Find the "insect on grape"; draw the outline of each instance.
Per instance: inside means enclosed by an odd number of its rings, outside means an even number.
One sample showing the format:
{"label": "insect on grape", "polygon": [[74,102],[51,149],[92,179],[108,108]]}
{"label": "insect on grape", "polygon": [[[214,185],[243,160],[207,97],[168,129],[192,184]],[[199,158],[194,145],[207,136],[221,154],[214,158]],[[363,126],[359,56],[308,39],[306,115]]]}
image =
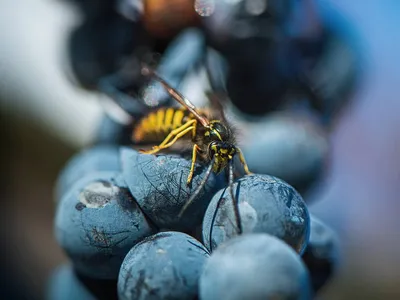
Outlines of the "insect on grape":
{"label": "insect on grape", "polygon": [[195,199],[203,188],[212,172],[219,173],[227,168],[228,172],[228,185],[233,203],[234,211],[238,233],[242,233],[242,227],[239,215],[238,206],[233,190],[233,182],[234,178],[233,167],[234,158],[237,154],[246,174],[250,174],[249,170],[242,152],[235,144],[235,136],[224,115],[221,106],[218,106],[218,114],[222,116],[221,119],[215,118],[216,112],[204,109],[198,109],[187,99],[179,92],[173,88],[153,70],[146,66],[142,67],[142,74],[156,80],[163,86],[170,96],[183,106],[180,108],[160,108],[144,117],[135,128],[133,132],[133,139],[138,142],[148,139],[155,139],[155,136],[163,141],[158,146],[154,146],[151,150],[141,150],[141,153],[148,154],[154,154],[162,150],[170,147],[180,139],[192,142],[192,157],[191,166],[187,180],[188,186],[193,178],[196,160],[199,159],[208,165],[205,175],[199,185],[182,208],[178,216],[181,217],[186,210]]}

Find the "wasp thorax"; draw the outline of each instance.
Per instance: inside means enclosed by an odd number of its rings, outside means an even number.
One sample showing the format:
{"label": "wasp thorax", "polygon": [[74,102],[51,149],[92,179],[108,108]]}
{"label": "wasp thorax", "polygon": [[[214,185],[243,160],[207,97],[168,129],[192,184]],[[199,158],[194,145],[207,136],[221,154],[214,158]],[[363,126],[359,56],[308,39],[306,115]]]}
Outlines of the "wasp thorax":
{"label": "wasp thorax", "polygon": [[207,138],[212,141],[226,141],[229,137],[229,133],[227,128],[221,122],[217,120],[212,120],[214,121],[211,121],[208,129],[205,133],[206,138]]}

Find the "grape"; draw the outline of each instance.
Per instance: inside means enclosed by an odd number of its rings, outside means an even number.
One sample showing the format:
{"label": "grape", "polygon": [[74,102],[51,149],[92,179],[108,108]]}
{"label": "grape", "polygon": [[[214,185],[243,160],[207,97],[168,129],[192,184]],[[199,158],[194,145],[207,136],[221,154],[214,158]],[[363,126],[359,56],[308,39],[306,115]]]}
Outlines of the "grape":
{"label": "grape", "polygon": [[297,253],[280,240],[270,235],[257,233],[258,234],[246,234],[231,239],[218,247],[206,262],[200,278],[200,300],[236,300],[247,299],[256,300],[260,299],[301,300],[312,299],[308,272]]}
{"label": "grape", "polygon": [[89,277],[101,279],[116,279],[122,262],[126,254],[139,240],[156,232],[155,227],[147,220],[129,191],[119,173],[113,172],[95,172],[83,177],[74,184],[61,200],[57,208],[55,223],[55,229],[58,242],[68,255],[76,268],[80,273]]}
{"label": "grape", "polygon": [[[311,80],[314,88],[323,98],[322,104],[319,110],[326,124],[330,124],[347,105],[352,101],[355,88],[359,82],[366,62],[368,60],[362,38],[358,29],[352,21],[341,13],[333,4],[326,5],[321,3],[316,2],[319,15],[323,25],[322,37],[318,40],[300,40],[298,44],[303,51],[307,51],[314,55],[313,52],[319,52],[313,68],[309,74]],[[303,19],[308,18],[303,15]]]}
{"label": "grape", "polygon": [[338,238],[335,232],[323,222],[311,214],[311,231],[309,243],[303,256],[303,259],[310,272],[314,291],[319,291],[333,275],[336,270],[339,258],[339,251]]}
{"label": "grape", "polygon": [[[208,45],[220,52],[229,66],[226,76],[226,89],[230,99],[237,109],[246,114],[260,116],[280,107],[284,101],[289,88],[295,81],[301,66],[300,57],[293,45],[294,44],[287,34],[286,30],[291,14],[295,7],[293,0],[277,0],[268,2],[262,1],[241,1],[237,3],[229,3],[222,1],[216,1],[216,7],[215,12],[211,17],[203,19],[203,26]],[[258,6],[256,14],[253,9]],[[278,38],[283,36],[288,38]]]}
{"label": "grape", "polygon": [[55,196],[57,201],[65,195],[76,181],[88,174],[99,171],[120,171],[121,169],[119,153],[119,148],[115,146],[107,146],[103,145],[101,146],[97,146],[83,150],[71,158],[61,172],[57,180]]}
{"label": "grape", "polygon": [[280,0],[265,1],[216,1],[215,13],[208,18],[203,18],[203,27],[208,45],[220,52],[229,67],[225,78],[227,94],[234,105],[244,114],[255,116],[261,116],[275,110],[279,110],[290,104],[306,100],[309,107],[319,112],[326,123],[330,122],[340,109],[348,102],[350,93],[357,82],[364,58],[359,35],[354,29],[352,24],[329,5],[307,5],[306,1]]}
{"label": "grape", "polygon": [[[132,124],[123,124],[118,122],[110,116],[108,114],[104,113],[99,123],[99,127],[97,130],[95,138],[94,143],[104,145],[131,145],[131,140],[130,136],[132,132]],[[119,163],[119,149],[116,149],[118,160]]]}
{"label": "grape", "polygon": [[[236,181],[233,187],[238,203],[240,217],[243,229],[243,233],[267,233],[277,237],[285,241],[294,248],[297,252],[302,253],[307,243],[309,236],[309,216],[307,208],[300,195],[289,185],[280,179],[266,175],[252,174],[254,175],[248,175]],[[231,195],[228,189],[221,189],[213,198],[205,214],[203,224],[203,241],[209,250],[213,250],[226,240],[233,237],[238,234],[236,221],[233,208]]]}
{"label": "grape", "polygon": [[[157,67],[157,73],[174,88],[179,89],[179,87],[189,72],[193,71],[201,61],[203,57],[204,45],[204,37],[198,29],[191,28],[185,30],[172,40],[163,54],[159,64]],[[159,84],[150,84],[143,88],[142,95],[145,102],[153,106],[157,105],[170,106],[176,106],[177,102],[169,96],[164,87]]]}
{"label": "grape", "polygon": [[191,161],[177,156],[167,155],[149,155],[141,154],[129,148],[122,148],[121,155],[124,176],[131,192],[144,212],[159,228],[163,228],[181,231],[186,231],[191,230],[201,223],[205,211],[212,196],[217,190],[223,186],[224,182],[221,178],[212,174],[197,198],[182,216],[182,218],[178,218],[178,214],[193,192],[199,184],[205,172],[205,167],[197,164],[192,182],[188,187],[187,184],[187,179],[191,163]]}
{"label": "grape", "polygon": [[259,173],[272,175],[282,179],[290,184],[300,192],[304,193],[311,188],[322,173],[325,160],[328,154],[328,147],[327,134],[317,123],[313,122],[308,118],[290,113],[274,113],[253,128],[245,144],[243,143],[242,149],[250,169],[255,173]]}
{"label": "grape", "polygon": [[178,300],[195,299],[198,293],[198,282],[202,267],[209,255],[208,252],[201,243],[188,235],[178,232],[162,232],[147,238],[133,247],[126,257],[122,265],[118,281],[118,294],[120,300],[127,300],[173,299]]}
{"label": "grape", "polygon": [[132,54],[134,48],[139,46],[143,43],[140,37],[143,30],[140,24],[127,19],[120,15],[115,9],[113,1],[94,3],[90,1],[77,1],[81,4],[84,18],[80,25],[74,29],[70,35],[68,43],[69,56],[74,76],[78,79],[79,83],[88,88],[95,89],[100,78],[117,70],[123,57]]}
{"label": "grape", "polygon": [[86,278],[77,274],[71,264],[66,264],[57,268],[53,273],[48,283],[46,299],[49,300],[69,300],[73,299],[82,300],[97,300],[106,299],[108,300],[117,299],[116,281],[108,280],[95,280]]}

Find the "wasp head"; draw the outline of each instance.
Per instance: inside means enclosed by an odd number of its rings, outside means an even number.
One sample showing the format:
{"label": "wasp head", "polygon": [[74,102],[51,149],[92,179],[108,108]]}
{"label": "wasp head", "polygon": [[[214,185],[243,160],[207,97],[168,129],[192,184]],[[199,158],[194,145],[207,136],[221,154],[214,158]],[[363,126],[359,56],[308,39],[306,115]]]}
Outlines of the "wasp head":
{"label": "wasp head", "polygon": [[233,158],[233,157],[236,152],[236,148],[234,145],[233,137],[230,129],[218,120],[211,120],[209,126],[204,134],[205,141],[208,146],[208,155],[210,159],[214,159],[213,172],[218,173],[224,169]]}
{"label": "wasp head", "polygon": [[236,153],[236,147],[232,144],[225,142],[217,141],[213,141],[215,142],[210,143],[208,151],[209,157],[214,159],[213,172],[218,173],[224,169],[233,158]]}

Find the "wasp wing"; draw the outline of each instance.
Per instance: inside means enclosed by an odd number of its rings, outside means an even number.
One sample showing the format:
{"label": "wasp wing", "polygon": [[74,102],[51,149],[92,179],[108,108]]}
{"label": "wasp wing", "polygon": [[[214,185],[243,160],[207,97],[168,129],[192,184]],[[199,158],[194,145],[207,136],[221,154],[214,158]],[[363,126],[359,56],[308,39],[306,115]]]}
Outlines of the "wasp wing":
{"label": "wasp wing", "polygon": [[197,112],[196,107],[186,98],[183,95],[173,88],[162,78],[153,70],[147,66],[143,66],[142,69],[142,74],[145,76],[150,76],[154,78],[156,80],[161,83],[168,93],[178,102],[183,106],[188,109],[201,124],[205,127],[209,127],[209,125],[210,121],[205,117],[201,115]]}

